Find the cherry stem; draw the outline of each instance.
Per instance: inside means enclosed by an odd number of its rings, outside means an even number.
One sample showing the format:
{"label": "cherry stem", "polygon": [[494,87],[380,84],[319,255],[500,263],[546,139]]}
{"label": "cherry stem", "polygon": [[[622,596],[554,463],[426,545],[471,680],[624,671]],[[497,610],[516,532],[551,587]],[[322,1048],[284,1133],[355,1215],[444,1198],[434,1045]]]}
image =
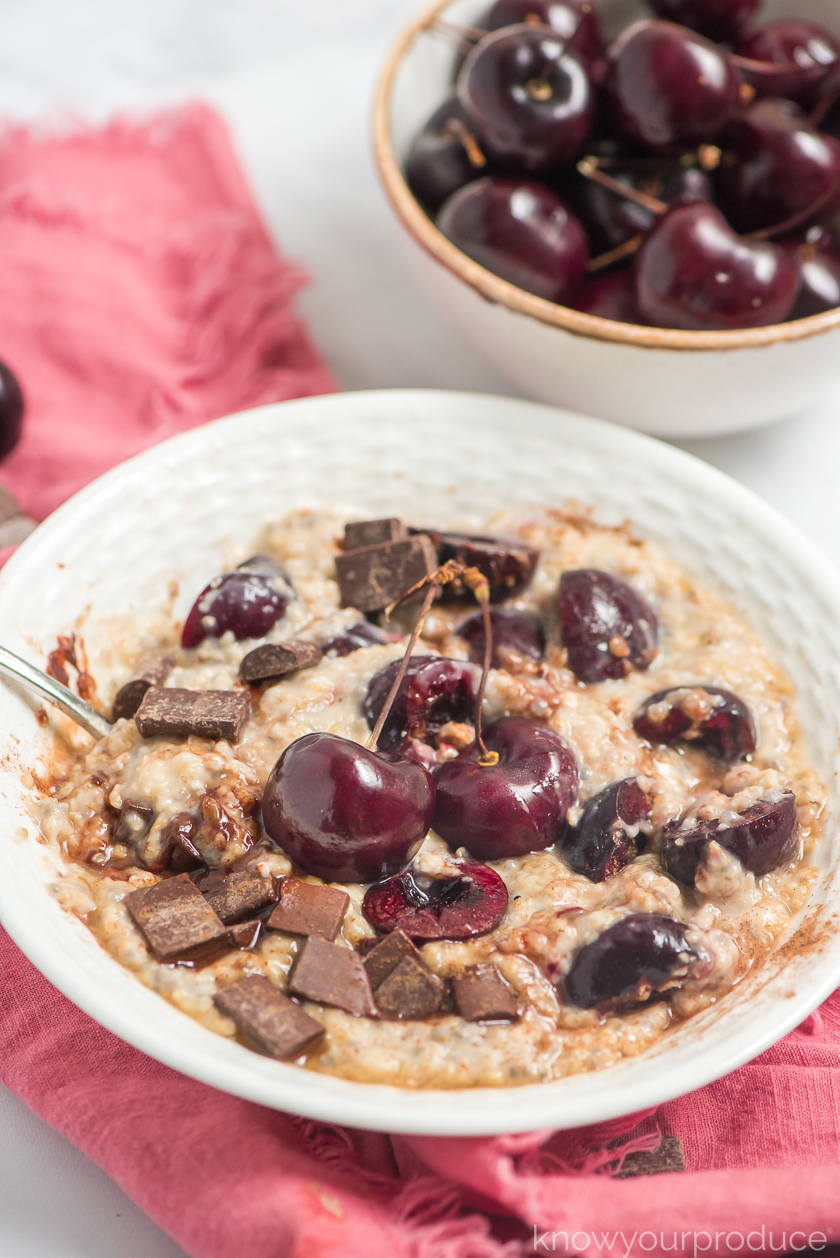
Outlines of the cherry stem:
{"label": "cherry stem", "polygon": [[471,589],[480,605],[485,636],[485,644],[481,678],[477,696],[475,721],[476,739],[480,752],[478,764],[483,767],[491,767],[499,763],[499,753],[488,750],[484,742],[482,732],[482,711],[487,682],[491,664],[493,644],[492,635],[492,624],[490,610],[489,583],[487,579],[476,567],[465,567],[462,575],[464,582]]}
{"label": "cherry stem", "polygon": [[597,272],[607,268],[617,262],[634,255],[644,242],[644,235],[640,232],[613,249],[609,251],[590,259],[586,267],[587,272]]}
{"label": "cherry stem", "polygon": [[460,42],[472,45],[478,42],[488,34],[487,30],[469,26],[463,26],[447,22],[437,18],[429,23],[428,29],[457,38]]}
{"label": "cherry stem", "polygon": [[801,73],[804,68],[795,62],[776,63],[756,60],[738,55],[730,52],[729,57],[730,62],[739,68],[757,74],[780,74]]}
{"label": "cherry stem", "polygon": [[[422,630],[425,619],[438,592],[441,584],[437,574],[433,574],[430,582],[417,620],[413,629],[401,664],[375,725],[365,745],[367,750],[375,750],[383,727],[392,707],[407,670],[411,655]],[[391,609],[386,610],[386,616]]]}
{"label": "cherry stem", "polygon": [[577,165],[577,171],[586,178],[598,183],[614,193],[632,201],[658,216],[664,215],[669,207],[665,202],[638,191],[622,181],[614,178],[599,168],[599,161],[597,157],[588,156],[580,161]]}
{"label": "cherry stem", "polygon": [[444,133],[448,133],[460,141],[472,166],[476,168],[482,168],[487,165],[487,160],[474,136],[458,118],[451,118],[444,128]]}
{"label": "cherry stem", "polygon": [[746,234],[742,239],[750,241],[758,241],[771,240],[774,236],[785,234],[806,223],[830,202],[840,189],[840,176],[838,176],[819,198],[804,209],[775,225]]}

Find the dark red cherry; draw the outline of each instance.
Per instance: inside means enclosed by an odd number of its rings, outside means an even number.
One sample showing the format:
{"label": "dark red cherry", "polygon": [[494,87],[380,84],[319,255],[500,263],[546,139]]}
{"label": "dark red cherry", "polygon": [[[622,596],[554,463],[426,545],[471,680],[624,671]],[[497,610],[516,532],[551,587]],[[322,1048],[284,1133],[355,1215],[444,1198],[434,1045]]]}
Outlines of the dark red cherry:
{"label": "dark red cherry", "polygon": [[446,201],[437,219],[437,226],[459,249],[488,270],[518,287],[548,300],[562,304],[573,296],[583,277],[588,259],[588,247],[585,230],[563,201],[538,183],[487,177],[468,184]]}
{"label": "dark red cherry", "polygon": [[536,22],[552,28],[565,42],[566,48],[582,61],[593,81],[600,84],[606,70],[606,49],[598,15],[590,0],[498,0],[488,12],[474,23],[480,29],[491,31],[528,22]]}
{"label": "dark red cherry", "polygon": [[[534,573],[539,557],[539,551],[530,545],[515,539],[454,533],[440,534],[430,530],[438,552],[438,560],[441,565],[451,560],[457,560],[469,567],[476,567],[486,578],[489,584],[489,599],[492,604],[515,596],[524,590]],[[474,597],[459,578],[443,587],[442,601],[458,601]]]}
{"label": "dark red cherry", "polygon": [[602,318],[633,324],[645,324],[637,304],[635,271],[631,266],[603,273],[587,282],[575,303],[575,308],[582,312]]}
{"label": "dark red cherry", "polygon": [[234,570],[215,578],[200,594],[186,619],[182,634],[182,645],[190,649],[207,638],[217,638],[229,630],[236,640],[263,637],[284,614],[291,596],[291,590],[283,570],[274,562],[263,556],[254,556]]}
{"label": "dark red cherry", "polygon": [[840,196],[840,141],[817,130],[809,124],[799,106],[787,100],[764,99],[755,102],[728,126],[720,141],[725,151],[717,175],[717,189],[721,207],[732,225],[739,231],[748,232],[773,226],[807,209],[824,197],[828,198],[820,207],[820,214],[830,211]]}
{"label": "dark red cherry", "polygon": [[433,827],[453,850],[463,846],[479,860],[500,860],[547,848],[556,842],[569,808],[575,802],[578,790],[578,772],[573,753],[553,730],[520,717],[506,717],[489,726],[483,734],[487,748],[500,756],[494,767],[477,764],[479,749],[475,746],[439,766],[433,772],[437,792]]}
{"label": "dark red cherry", "polygon": [[[409,738],[434,743],[441,727],[448,722],[462,723],[473,719],[481,672],[475,665],[461,661],[431,656],[414,656],[410,659],[406,673],[378,740],[378,750],[388,752],[396,752],[402,749]],[[386,666],[370,680],[363,706],[363,714],[373,730],[402,662],[397,660]]]}
{"label": "dark red cherry", "polygon": [[4,363],[0,362],[0,459],[5,458],[16,446],[21,436],[24,416],[24,399],[18,382],[14,374]]}
{"label": "dark red cherry", "polygon": [[407,181],[414,195],[426,211],[433,217],[453,193],[469,182],[487,173],[486,162],[476,128],[456,98],[452,97],[437,109],[413,141],[406,160],[405,172]]}
{"label": "dark red cherry", "polygon": [[[592,253],[597,254],[609,251],[641,233],[646,233],[657,219],[652,211],[590,179],[578,176],[569,182],[567,195],[570,203],[583,224],[589,237]],[[661,190],[661,180],[650,175],[637,172],[616,170],[609,173],[631,189],[659,197]]]}
{"label": "dark red cherry", "polygon": [[559,614],[563,643],[566,648],[569,667],[580,680],[590,683],[623,678],[632,670],[645,671],[655,657],[658,639],[658,619],[648,603],[626,583],[608,573],[592,569],[566,571],[562,574],[559,593]]}
{"label": "dark red cherry", "polygon": [[579,59],[566,50],[566,42],[549,27],[525,24],[491,32],[472,48],[458,76],[457,93],[460,101],[481,132],[489,156],[507,170],[520,174],[535,174],[549,171],[574,157],[590,134],[594,120],[594,95],[587,72]]}
{"label": "dark red cherry", "polygon": [[[538,616],[534,613],[505,608],[493,608],[490,613],[492,641],[491,667],[507,669],[514,673],[522,671],[522,663],[543,660],[546,642],[544,629]],[[456,631],[468,644],[472,661],[483,664],[486,641],[483,616],[480,612],[463,621]]]}
{"label": "dark red cherry", "polygon": [[380,629],[366,621],[362,621],[352,626],[343,633],[332,639],[323,646],[324,654],[333,657],[342,657],[372,645],[381,645],[387,641],[386,635]]}
{"label": "dark red cherry", "polygon": [[663,745],[682,739],[724,761],[733,761],[756,750],[756,735],[751,715],[746,705],[732,692],[712,686],[696,685],[657,692],[646,701],[634,721],[634,728],[639,737],[654,745]]}
{"label": "dark red cherry", "polygon": [[708,964],[708,958],[686,943],[687,927],[667,917],[657,915],[633,914],[620,920],[576,953],[562,986],[566,1001],[573,1006],[584,1008],[647,1000],[652,993],[674,986],[692,974],[692,970]]}
{"label": "dark red cherry", "polygon": [[711,42],[684,27],[661,21],[641,21],[629,27],[612,46],[606,86],[612,118],[619,133],[654,149],[690,147],[713,139],[734,115],[739,105],[739,78],[724,52]]}
{"label": "dark red cherry", "polygon": [[503,918],[508,902],[507,888],[499,875],[486,865],[466,862],[460,865],[458,877],[437,878],[410,870],[368,889],[363,902],[363,913],[374,928],[384,933],[399,929],[419,943],[438,939],[465,940],[485,935],[495,930]]}
{"label": "dark red cherry", "polygon": [[751,18],[760,7],[762,0],[650,0],[651,6],[657,16],[691,28],[713,41],[733,44],[741,38]]}
{"label": "dark red cherry", "polygon": [[709,844],[713,841],[739,858],[744,867],[759,877],[792,861],[797,851],[797,808],[794,794],[790,791],[774,792],[782,798],[760,801],[734,817],[724,815],[725,819],[696,821],[686,829],[679,820],[668,824],[663,831],[661,853],[662,865],[672,877],[690,886],[694,885],[698,869],[707,861]]}
{"label": "dark red cherry", "polygon": [[829,71],[840,59],[840,45],[828,30],[814,23],[798,19],[787,19],[763,25],[736,46],[735,51],[740,56],[772,65],[794,65],[800,67],[789,72],[762,73],[743,69],[744,78],[753,86],[759,96],[782,98],[794,101],[810,109],[818,100]]}
{"label": "dark red cherry", "polygon": [[566,862],[573,871],[584,875],[594,882],[601,882],[616,874],[642,852],[646,841],[639,824],[650,816],[650,802],[635,779],[627,779],[607,787],[587,802],[576,827],[567,823],[560,842],[560,849]]}
{"label": "dark red cherry", "polygon": [[840,306],[840,251],[828,232],[820,227],[811,227],[802,239],[787,240],[780,242],[799,269],[801,284],[796,304],[790,318],[795,319],[805,318]]}
{"label": "dark red cherry", "polygon": [[378,754],[335,734],[312,733],[293,741],[279,757],[266,783],[262,804],[263,825],[269,837],[302,869],[327,881],[367,883],[391,876],[405,868],[428,833],[434,807],[435,789],[429,772],[418,763]]}
{"label": "dark red cherry", "polygon": [[637,294],[640,309],[646,321],[655,326],[698,331],[760,327],[785,321],[793,310],[799,287],[799,272],[784,250],[773,244],[742,239],[731,228],[721,212],[713,205],[699,203],[677,207],[659,221],[636,257]]}
{"label": "dark red cherry", "polygon": [[668,175],[662,187],[661,198],[669,205],[674,207],[702,202],[712,202],[714,198],[714,186],[707,172],[693,166],[679,167]]}

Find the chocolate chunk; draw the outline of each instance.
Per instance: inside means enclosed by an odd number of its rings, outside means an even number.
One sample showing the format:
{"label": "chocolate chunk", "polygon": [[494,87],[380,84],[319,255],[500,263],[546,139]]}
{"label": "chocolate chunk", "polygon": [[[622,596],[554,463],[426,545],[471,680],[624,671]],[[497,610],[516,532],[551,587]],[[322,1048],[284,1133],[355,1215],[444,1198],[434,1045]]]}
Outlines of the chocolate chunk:
{"label": "chocolate chunk", "polygon": [[199,882],[198,887],[218,916],[228,926],[254,916],[278,898],[277,881],[265,877],[255,868],[234,871],[222,877],[220,885],[212,886],[209,890]]}
{"label": "chocolate chunk", "polygon": [[280,886],[280,900],[266,923],[270,928],[300,935],[316,935],[331,941],[337,937],[351,899],[345,891],[329,886],[306,883],[287,877]]}
{"label": "chocolate chunk", "polygon": [[441,979],[428,970],[422,962],[407,955],[376,988],[375,999],[380,1012],[390,1019],[401,1020],[417,1020],[426,1018],[440,1010],[446,998],[446,988]]}
{"label": "chocolate chunk", "polygon": [[199,691],[177,688],[168,689],[154,686],[147,691],[134,719],[142,736],[149,737],[157,735],[184,736],[192,734],[214,741],[224,740],[235,744],[239,741],[250,713],[250,701],[246,692],[241,690],[215,690]]}
{"label": "chocolate chunk", "polygon": [[229,940],[232,946],[244,950],[251,950],[255,949],[261,937],[263,924],[262,918],[254,920],[245,921],[231,927],[228,933]]}
{"label": "chocolate chunk", "polygon": [[170,869],[176,872],[200,869],[204,864],[203,858],[196,845],[195,840],[200,830],[200,824],[197,818],[185,811],[174,816],[165,829],[162,839],[163,850],[169,854]]}
{"label": "chocolate chunk", "polygon": [[131,892],[125,899],[124,903],[159,962],[168,963],[183,960],[195,961],[222,950],[227,944],[227,929],[190,879],[188,874],[182,873],[174,877]]}
{"label": "chocolate chunk", "polygon": [[217,1009],[233,1020],[244,1041],[258,1051],[280,1060],[297,1057],[324,1035],[324,1027],[277,989],[263,975],[250,975],[222,989],[214,998]]}
{"label": "chocolate chunk", "polygon": [[337,1007],[357,1016],[378,1017],[367,972],[360,957],[353,951],[313,935],[306,942],[290,974],[289,990],[295,994],[312,1001]]}
{"label": "chocolate chunk", "polygon": [[301,640],[291,640],[280,643],[262,645],[247,653],[242,659],[239,670],[240,679],[249,683],[267,680],[301,669],[315,666],[323,656],[323,650],[313,643]]}
{"label": "chocolate chunk", "polygon": [[160,654],[152,657],[119,689],[115,697],[112,710],[112,720],[129,719],[135,715],[147,691],[153,686],[162,686],[175,664],[175,659],[172,655]]}
{"label": "chocolate chunk", "polygon": [[453,979],[453,995],[458,1012],[465,1020],[474,1022],[511,1021],[517,1017],[516,1000],[510,987],[495,965],[481,964],[466,968],[464,974]]}
{"label": "chocolate chunk", "polygon": [[363,959],[374,992],[381,984],[405,958],[411,958],[422,964],[422,959],[419,951],[403,931],[396,930],[376,941],[372,941],[372,946]]}
{"label": "chocolate chunk", "polygon": [[119,816],[114,829],[113,842],[131,845],[143,838],[151,828],[154,820],[154,811],[152,807],[132,800],[125,800],[122,805]]}
{"label": "chocolate chunk", "polygon": [[346,523],[344,537],[344,552],[380,544],[404,540],[408,533],[402,521],[396,518],[389,518]]}
{"label": "chocolate chunk", "polygon": [[620,1170],[616,1174],[615,1178],[624,1178],[673,1172],[682,1172],[686,1170],[682,1141],[676,1136],[664,1136],[658,1148],[649,1152],[632,1152],[626,1155]]}
{"label": "chocolate chunk", "polygon": [[406,591],[437,567],[436,554],[430,539],[425,534],[417,534],[408,539],[371,546],[338,555],[336,559],[336,572],[340,590],[342,606],[352,606],[363,612],[381,611],[401,597]]}

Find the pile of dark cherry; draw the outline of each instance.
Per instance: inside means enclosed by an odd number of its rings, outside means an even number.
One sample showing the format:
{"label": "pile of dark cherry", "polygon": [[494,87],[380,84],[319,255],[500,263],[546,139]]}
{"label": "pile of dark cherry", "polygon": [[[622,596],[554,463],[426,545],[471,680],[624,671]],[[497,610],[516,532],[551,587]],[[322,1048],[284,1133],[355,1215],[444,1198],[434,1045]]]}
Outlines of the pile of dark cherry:
{"label": "pile of dark cherry", "polygon": [[473,28],[438,27],[473,45],[458,70],[454,94],[432,115],[409,151],[405,170],[412,192],[441,230],[466,254],[507,281],[553,302],[622,322],[688,330],[752,328],[810,316],[840,305],[840,255],[834,223],[840,202],[840,45],[826,29],[801,19],[754,25],[760,0],[649,0],[658,19],[634,23],[607,49],[591,0],[498,0]]}
{"label": "pile of dark cherry", "polygon": [[[575,826],[566,817],[578,797],[578,771],[572,751],[549,726],[513,715],[496,721],[484,731],[485,755],[475,741],[476,706],[487,647],[483,616],[467,608],[458,629],[474,662],[419,654],[387,665],[370,681],[362,710],[373,731],[403,662],[407,666],[373,750],[329,732],[304,735],[286,747],[270,774],[261,803],[262,836],[239,865],[224,874],[202,859],[201,826],[226,827],[217,800],[198,817],[180,813],[170,824],[154,869],[162,879],[127,896],[126,904],[159,962],[197,962],[230,948],[254,948],[266,928],[306,937],[290,976],[289,993],[369,1017],[422,1019],[450,1009],[473,1021],[501,1021],[517,1017],[514,996],[495,965],[470,966],[448,987],[423,964],[417,943],[480,938],[500,925],[509,899],[503,879],[486,862],[518,857],[556,845],[570,869],[598,883],[617,873],[651,844],[669,875],[690,888],[715,842],[759,876],[791,860],[796,849],[796,806],[789,790],[724,822],[671,823],[647,840],[650,800],[635,777],[615,783],[587,801]],[[259,646],[243,657],[239,690],[191,692],[161,686],[171,661],[157,659],[121,688],[114,715],[134,716],[141,733],[237,738],[222,703],[258,703],[265,688],[327,656],[342,656],[386,639],[374,620],[391,603],[452,558],[484,574],[490,590],[490,665],[515,671],[539,671],[547,642],[537,615],[498,604],[521,593],[534,574],[539,552],[516,540],[414,531],[391,519],[349,524],[335,567],[343,602],[368,616],[347,633],[320,646],[302,640]],[[564,1001],[582,1008],[624,1006],[704,971],[710,959],[688,943],[684,925],[660,915],[632,914],[580,949],[558,987]],[[658,618],[640,595],[615,576],[596,570],[569,570],[561,577],[557,608],[568,667],[583,686],[648,669],[657,652]],[[651,694],[635,718],[634,729],[651,746],[686,740],[725,766],[756,749],[753,723],[744,702],[728,691],[689,681],[684,688]],[[188,648],[229,631],[238,641],[265,636],[296,595],[289,577],[273,562],[258,556],[215,580],[201,593],[185,624],[182,641]],[[247,1042],[277,1057],[294,1057],[323,1032],[321,1026],[262,977],[250,976],[226,987],[216,999]],[[364,956],[334,943],[350,899],[335,883],[369,883],[362,910],[380,937]],[[435,879],[411,866],[430,826],[456,851],[466,849],[471,859],[456,859],[457,874]],[[113,838],[140,851],[155,818],[143,801],[125,801]],[[273,844],[326,885],[263,877],[255,865]],[[444,601],[464,602],[473,596],[458,580],[439,593]],[[185,694],[205,704],[201,711],[182,705]],[[144,709],[159,716],[144,724]]]}

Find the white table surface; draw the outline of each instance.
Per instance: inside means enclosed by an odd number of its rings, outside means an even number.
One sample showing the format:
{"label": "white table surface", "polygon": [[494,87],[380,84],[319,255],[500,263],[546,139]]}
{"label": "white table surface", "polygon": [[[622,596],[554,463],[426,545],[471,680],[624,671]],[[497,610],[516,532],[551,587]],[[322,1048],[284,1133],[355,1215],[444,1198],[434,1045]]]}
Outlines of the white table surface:
{"label": "white table surface", "polygon": [[[369,139],[369,109],[376,74],[389,44],[420,0],[189,0],[0,0],[0,115],[26,118],[53,114],[103,118],[117,107],[140,109],[201,94],[226,115],[267,220],[287,253],[303,261],[317,279],[300,303],[319,344],[344,388],[424,386],[506,393],[514,392],[443,324],[414,282],[373,168]],[[178,1258],[180,1248],[144,1216],[109,1178],[8,1093],[0,1089],[0,1252],[4,1258]],[[840,389],[836,402],[803,419],[744,436],[686,443],[686,447],[748,485],[788,515],[836,562],[840,562],[840,520],[836,484],[840,462]]]}

